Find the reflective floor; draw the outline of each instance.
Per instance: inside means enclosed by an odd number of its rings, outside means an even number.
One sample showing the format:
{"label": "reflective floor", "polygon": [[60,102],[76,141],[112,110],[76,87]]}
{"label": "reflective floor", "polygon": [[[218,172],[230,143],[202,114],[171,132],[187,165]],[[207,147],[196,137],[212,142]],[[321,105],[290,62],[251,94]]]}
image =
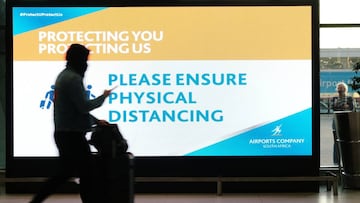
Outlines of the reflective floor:
{"label": "reflective floor", "polygon": [[[339,189],[338,197],[333,195],[332,191],[326,191],[325,187],[321,186],[319,193],[249,193],[227,194],[223,194],[222,196],[218,196],[215,194],[136,194],[135,197],[134,203],[239,203],[243,202],[244,203],[330,203],[334,202],[349,203],[358,203],[360,200],[360,190]],[[24,203],[28,202],[32,195],[28,194],[4,194],[2,190],[0,197],[0,203]],[[81,203],[79,195],[73,194],[57,194],[50,197],[45,203]]]}
{"label": "reflective floor", "polygon": [[[339,187],[338,195],[334,196],[332,191],[327,191],[325,186],[320,187],[319,193],[251,193],[223,194],[222,196],[218,196],[215,194],[135,194],[134,203],[331,203],[335,202],[344,203],[360,203],[360,190],[342,189],[341,184]],[[333,138],[331,132],[331,127],[332,115],[321,115],[321,165],[332,165],[332,154]],[[0,184],[0,203],[28,203],[32,196],[31,194],[5,194],[4,187]],[[79,195],[73,194],[57,194],[52,196],[46,201],[43,203],[81,203]]]}

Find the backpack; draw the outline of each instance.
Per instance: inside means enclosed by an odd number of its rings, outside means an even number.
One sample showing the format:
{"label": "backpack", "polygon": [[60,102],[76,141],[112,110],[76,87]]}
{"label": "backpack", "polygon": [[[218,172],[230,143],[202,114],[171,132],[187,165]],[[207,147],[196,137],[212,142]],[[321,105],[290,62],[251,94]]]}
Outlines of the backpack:
{"label": "backpack", "polygon": [[110,124],[108,125],[97,125],[94,129],[91,135],[89,142],[92,145],[96,148],[100,156],[104,157],[108,157],[114,158],[119,157],[127,153],[128,147],[128,145],[127,141],[122,135],[117,125],[118,124]]}

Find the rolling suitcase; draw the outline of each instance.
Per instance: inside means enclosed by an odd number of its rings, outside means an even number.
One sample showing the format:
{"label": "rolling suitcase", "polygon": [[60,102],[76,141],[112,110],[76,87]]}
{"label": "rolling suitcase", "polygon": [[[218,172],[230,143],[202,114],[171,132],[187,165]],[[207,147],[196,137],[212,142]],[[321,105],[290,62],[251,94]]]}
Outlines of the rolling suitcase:
{"label": "rolling suitcase", "polygon": [[107,126],[97,126],[91,137],[89,142],[99,151],[95,155],[95,167],[94,182],[96,197],[95,202],[104,203],[134,203],[134,158],[131,153],[127,152],[128,146],[126,141],[122,136],[116,124],[112,124]]}

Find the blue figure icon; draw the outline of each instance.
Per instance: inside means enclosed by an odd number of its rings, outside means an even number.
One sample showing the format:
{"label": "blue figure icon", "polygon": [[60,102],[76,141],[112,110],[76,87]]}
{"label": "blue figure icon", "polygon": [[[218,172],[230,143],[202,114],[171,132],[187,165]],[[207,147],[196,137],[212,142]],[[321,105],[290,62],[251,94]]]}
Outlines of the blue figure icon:
{"label": "blue figure icon", "polygon": [[49,109],[54,100],[54,93],[55,85],[51,85],[51,90],[48,91],[45,95],[45,99],[43,100],[41,100],[40,104],[40,108],[43,109],[45,108],[45,103],[46,105],[46,109]]}
{"label": "blue figure icon", "polygon": [[93,99],[97,97],[95,95],[91,93],[92,85],[87,85],[87,90],[86,91],[88,99]]}

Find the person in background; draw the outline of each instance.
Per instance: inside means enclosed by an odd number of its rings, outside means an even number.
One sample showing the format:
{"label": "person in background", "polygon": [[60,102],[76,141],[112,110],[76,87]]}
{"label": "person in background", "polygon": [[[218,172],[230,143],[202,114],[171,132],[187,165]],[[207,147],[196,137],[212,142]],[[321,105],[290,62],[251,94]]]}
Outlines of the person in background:
{"label": "person in background", "polygon": [[39,203],[44,201],[47,197],[56,192],[58,187],[73,177],[79,177],[80,181],[80,196],[83,203],[92,203],[94,194],[93,190],[91,173],[92,165],[91,151],[87,140],[85,136],[95,124],[107,126],[108,122],[104,120],[99,120],[92,116],[89,112],[96,108],[100,107],[111,92],[111,90],[105,90],[102,95],[94,99],[90,100],[84,87],[83,79],[88,66],[87,63],[90,50],[79,44],[72,44],[67,51],[66,56],[66,67],[58,76],[55,83],[54,108],[54,122],[55,126],[54,139],[59,152],[59,164],[56,175],[48,179],[48,180],[42,188],[33,198],[30,203]]}
{"label": "person in background", "polygon": [[[348,96],[348,88],[347,84],[343,82],[339,82],[336,86],[336,90],[338,94],[338,96],[332,98],[332,107],[333,111],[352,111],[354,107],[353,102],[353,98],[350,96]],[[339,150],[336,144],[334,142],[333,153],[333,161],[335,164],[339,164]],[[336,130],[335,121],[333,118],[332,127],[332,128],[334,139],[336,139]]]}

